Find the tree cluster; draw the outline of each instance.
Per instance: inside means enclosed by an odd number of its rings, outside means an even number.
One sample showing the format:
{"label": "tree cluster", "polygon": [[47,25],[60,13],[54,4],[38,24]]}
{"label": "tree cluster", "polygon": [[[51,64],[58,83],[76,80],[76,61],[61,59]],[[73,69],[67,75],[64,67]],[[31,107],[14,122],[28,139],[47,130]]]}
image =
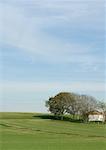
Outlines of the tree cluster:
{"label": "tree cluster", "polygon": [[87,118],[87,113],[91,111],[93,111],[97,109],[102,109],[105,113],[106,109],[106,104],[104,102],[100,102],[95,99],[95,98],[91,96],[75,94],[75,93],[62,92],[53,97],[50,97],[48,101],[46,101],[46,106],[47,106],[49,111],[56,116],[61,116],[61,120],[64,114],[70,114],[74,118],[76,115],[80,117],[84,120],[88,119]]}

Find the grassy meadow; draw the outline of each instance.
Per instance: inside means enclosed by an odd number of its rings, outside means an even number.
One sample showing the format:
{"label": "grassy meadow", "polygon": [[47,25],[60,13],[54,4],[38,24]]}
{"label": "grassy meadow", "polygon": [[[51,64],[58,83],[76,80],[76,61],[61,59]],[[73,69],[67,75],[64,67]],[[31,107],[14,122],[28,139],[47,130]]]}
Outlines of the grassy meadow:
{"label": "grassy meadow", "polygon": [[0,113],[0,149],[3,150],[105,150],[106,148],[106,124],[101,124],[93,123],[87,124],[81,123],[77,123],[66,121],[62,121],[49,119],[45,117],[41,117],[43,116],[43,114],[29,113]]}

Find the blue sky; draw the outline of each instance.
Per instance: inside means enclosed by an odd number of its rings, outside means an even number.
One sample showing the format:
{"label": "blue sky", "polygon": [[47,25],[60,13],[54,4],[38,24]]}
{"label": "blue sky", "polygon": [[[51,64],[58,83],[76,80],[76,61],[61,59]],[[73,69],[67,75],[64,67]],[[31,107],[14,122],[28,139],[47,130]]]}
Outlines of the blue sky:
{"label": "blue sky", "polygon": [[0,102],[0,111],[29,111],[44,112],[48,109],[45,108],[45,100],[61,91],[76,92],[80,94],[86,94],[91,95],[101,100],[105,100],[106,96],[105,95],[106,90],[105,79],[105,1],[103,0],[57,0],[1,0],[0,3],[0,36],[0,69],[1,73],[0,80],[0,87],[1,91]]}

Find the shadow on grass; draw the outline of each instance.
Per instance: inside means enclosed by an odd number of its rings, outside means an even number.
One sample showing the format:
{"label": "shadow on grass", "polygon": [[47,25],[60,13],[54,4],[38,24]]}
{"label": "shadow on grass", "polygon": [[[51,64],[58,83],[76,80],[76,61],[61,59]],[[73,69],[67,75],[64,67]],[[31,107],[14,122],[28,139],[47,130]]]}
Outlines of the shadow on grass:
{"label": "shadow on grass", "polygon": [[47,119],[54,120],[58,120],[65,121],[78,123],[82,123],[84,121],[81,119],[74,119],[69,116],[63,116],[62,120],[61,117],[62,116],[56,116],[48,114],[42,114],[33,116],[34,118]]}
{"label": "shadow on grass", "polygon": [[12,127],[9,125],[1,123],[0,126],[7,127]]}

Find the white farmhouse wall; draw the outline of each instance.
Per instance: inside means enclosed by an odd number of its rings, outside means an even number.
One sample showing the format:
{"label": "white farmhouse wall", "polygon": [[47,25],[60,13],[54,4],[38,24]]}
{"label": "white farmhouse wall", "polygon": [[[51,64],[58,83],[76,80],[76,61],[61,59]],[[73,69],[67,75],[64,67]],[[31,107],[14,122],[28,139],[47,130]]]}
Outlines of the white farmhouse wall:
{"label": "white farmhouse wall", "polygon": [[102,115],[96,115],[98,114],[93,115],[89,114],[88,119],[90,121],[102,121],[103,123],[104,119],[104,116]]}

